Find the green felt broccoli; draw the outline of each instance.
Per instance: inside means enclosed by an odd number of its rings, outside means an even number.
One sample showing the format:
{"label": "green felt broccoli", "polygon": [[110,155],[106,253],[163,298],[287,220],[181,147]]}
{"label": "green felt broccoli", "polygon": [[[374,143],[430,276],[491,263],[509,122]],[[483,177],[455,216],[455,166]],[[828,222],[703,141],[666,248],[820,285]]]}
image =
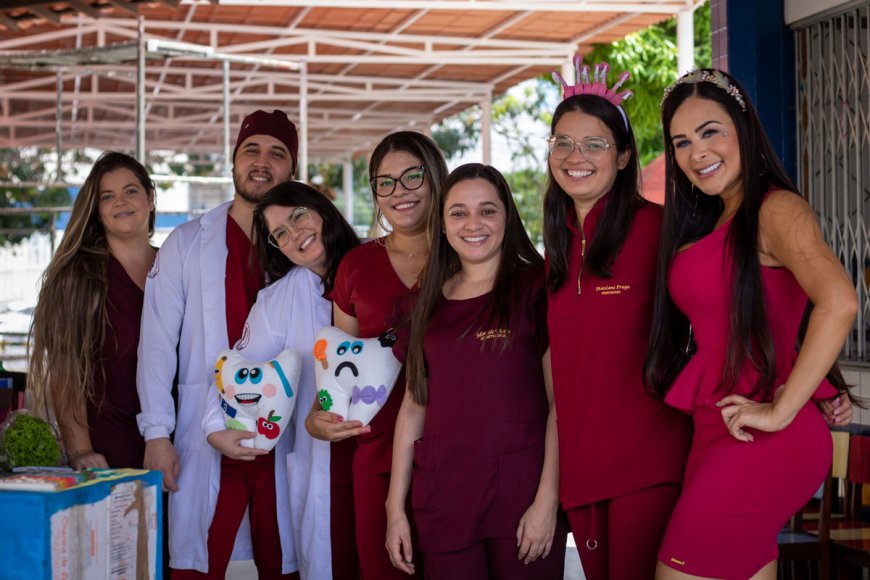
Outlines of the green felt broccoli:
{"label": "green felt broccoli", "polygon": [[49,424],[43,420],[27,414],[19,414],[13,417],[0,438],[0,460],[7,469],[22,466],[57,466],[60,460],[61,454],[60,448],[54,433]]}

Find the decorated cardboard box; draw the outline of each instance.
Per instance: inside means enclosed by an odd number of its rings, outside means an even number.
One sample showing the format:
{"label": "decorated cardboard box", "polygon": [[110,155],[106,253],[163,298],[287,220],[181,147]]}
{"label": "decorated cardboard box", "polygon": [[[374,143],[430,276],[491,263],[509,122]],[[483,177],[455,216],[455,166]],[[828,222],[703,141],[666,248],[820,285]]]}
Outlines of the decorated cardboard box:
{"label": "decorated cardboard box", "polygon": [[162,477],[161,472],[127,469],[56,473],[48,471],[0,477],[0,559],[3,579],[120,580],[149,580],[162,578]]}

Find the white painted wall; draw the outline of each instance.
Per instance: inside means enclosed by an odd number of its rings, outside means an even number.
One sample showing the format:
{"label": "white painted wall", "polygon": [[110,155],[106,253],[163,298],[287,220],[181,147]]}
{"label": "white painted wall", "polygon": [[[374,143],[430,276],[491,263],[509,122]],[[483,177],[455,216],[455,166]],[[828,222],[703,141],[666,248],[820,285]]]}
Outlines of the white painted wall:
{"label": "white painted wall", "polygon": [[788,25],[820,15],[827,12],[839,12],[840,9],[848,5],[856,5],[865,4],[868,2],[855,2],[855,0],[785,0],[784,6],[785,22]]}
{"label": "white painted wall", "polygon": [[[870,367],[864,366],[853,366],[846,363],[841,363],[841,369],[843,372],[844,378],[848,384],[855,385],[855,393],[856,393],[870,403]],[[856,407],[854,410],[854,417],[853,422],[865,425],[870,425],[870,409],[861,409]]]}

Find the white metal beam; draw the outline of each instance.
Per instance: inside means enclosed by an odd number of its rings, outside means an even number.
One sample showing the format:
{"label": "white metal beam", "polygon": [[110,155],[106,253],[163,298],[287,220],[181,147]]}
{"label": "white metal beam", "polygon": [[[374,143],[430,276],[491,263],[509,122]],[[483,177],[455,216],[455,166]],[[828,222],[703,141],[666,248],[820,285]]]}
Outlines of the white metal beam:
{"label": "white metal beam", "polygon": [[[395,34],[391,32],[384,33],[340,30],[329,30],[298,28],[290,29],[286,27],[212,22],[192,22],[188,24],[176,21],[147,20],[146,25],[146,32],[163,30],[176,31],[183,28],[191,31],[270,36],[280,39],[301,39],[295,44],[313,41],[325,44],[342,40],[373,43],[380,42],[399,42],[403,44],[418,44],[422,46],[433,43],[461,46],[478,45],[493,48],[522,48],[537,47],[545,49],[564,49],[564,43],[527,40],[466,37],[447,35]],[[135,33],[135,19],[121,18],[100,18],[95,24],[115,34],[120,34],[124,29]],[[70,16],[64,18],[64,24],[75,24],[82,22],[94,25],[95,21],[81,17]],[[227,51],[238,50],[247,46],[261,47],[263,45],[246,43],[223,47]],[[373,49],[379,45],[372,44]]]}
{"label": "white metal beam", "polygon": [[[433,0],[423,3],[418,0],[318,0],[317,7],[322,8],[340,8],[416,10],[424,4],[430,9],[464,11],[513,11],[526,9],[530,6],[528,1],[480,0]],[[547,12],[638,12],[673,14],[693,4],[691,0],[673,0],[669,1],[643,0],[610,0],[606,2],[592,2],[572,0],[539,0],[534,3],[535,10]],[[276,7],[298,7],[310,5],[310,0],[216,0],[217,5],[225,6]]]}

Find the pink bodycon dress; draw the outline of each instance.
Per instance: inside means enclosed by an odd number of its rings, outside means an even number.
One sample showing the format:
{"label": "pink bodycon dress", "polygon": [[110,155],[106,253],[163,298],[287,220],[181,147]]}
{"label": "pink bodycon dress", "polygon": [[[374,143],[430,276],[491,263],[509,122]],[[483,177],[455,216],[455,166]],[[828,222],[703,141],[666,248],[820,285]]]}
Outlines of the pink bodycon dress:
{"label": "pink bodycon dress", "polygon": [[[675,304],[691,319],[698,351],[677,378],[665,401],[693,416],[695,431],[684,478],[683,491],[672,516],[658,558],[666,565],[691,575],[731,579],[748,579],[777,556],[777,534],[791,515],[803,506],[820,486],[832,461],[832,440],[822,414],[811,399],[784,430],[774,433],[752,431],[754,442],[741,442],[729,435],[716,402],[726,395],[721,386],[728,338],[731,303],[731,257],[725,246],[730,220],[675,257],[669,275],[668,286]],[[776,385],[784,384],[796,360],[796,338],[808,298],[788,269],[761,266],[766,317],[776,352]],[[754,385],[758,375],[748,363],[732,392],[747,395]],[[837,396],[834,387],[825,380],[817,389],[813,399]]]}

